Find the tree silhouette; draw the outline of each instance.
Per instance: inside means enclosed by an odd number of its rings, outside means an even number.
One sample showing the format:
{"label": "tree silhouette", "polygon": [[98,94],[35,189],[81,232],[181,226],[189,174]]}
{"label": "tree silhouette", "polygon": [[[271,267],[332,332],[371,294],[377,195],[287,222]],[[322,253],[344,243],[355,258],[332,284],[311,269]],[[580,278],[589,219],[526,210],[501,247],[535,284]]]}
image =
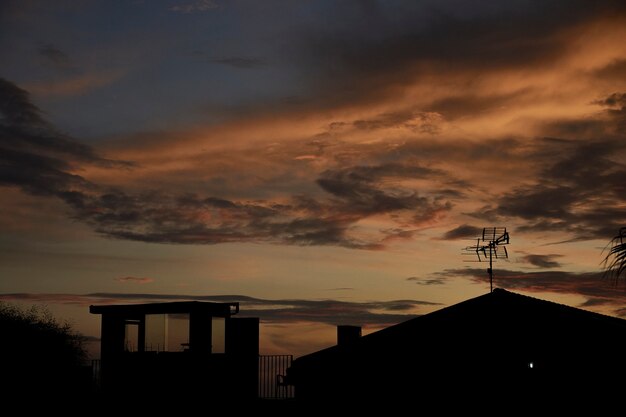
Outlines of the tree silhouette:
{"label": "tree silhouette", "polygon": [[86,352],[83,346],[85,338],[74,331],[68,323],[59,323],[48,310],[42,307],[35,307],[25,310],[9,304],[0,303],[0,382],[3,394],[31,395],[34,399],[73,395],[80,396],[90,390],[89,368],[84,367]]}
{"label": "tree silhouette", "polygon": [[613,238],[605,248],[608,252],[603,261],[603,265],[605,270],[605,275],[615,280],[616,285],[622,276],[622,275],[626,275],[626,227],[622,227],[619,231],[618,235]]}

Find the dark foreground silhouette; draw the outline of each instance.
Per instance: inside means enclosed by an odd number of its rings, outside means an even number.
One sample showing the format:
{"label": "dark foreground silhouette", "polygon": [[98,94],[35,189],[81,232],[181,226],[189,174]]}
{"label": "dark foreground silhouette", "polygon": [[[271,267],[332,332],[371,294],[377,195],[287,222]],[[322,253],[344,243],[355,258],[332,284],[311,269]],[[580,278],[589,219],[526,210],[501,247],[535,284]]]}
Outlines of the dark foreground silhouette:
{"label": "dark foreground silhouette", "polygon": [[[26,310],[0,302],[0,330],[1,334],[0,353],[0,370],[1,392],[5,403],[26,396],[33,399],[67,397],[85,398],[89,396],[92,388],[90,383],[91,369],[85,365],[86,354],[83,348],[83,337],[73,332],[69,325],[57,322],[46,310],[34,308]],[[31,405],[37,404],[34,400]]]}
{"label": "dark foreground silhouette", "polygon": [[[205,351],[193,351],[194,331],[186,350],[179,352],[128,351],[123,348],[127,326],[141,326],[142,307],[157,313],[173,305],[104,308],[93,311],[113,320],[102,327],[113,334],[107,351],[110,366],[101,386],[94,386],[81,361],[84,355],[79,338],[54,320],[4,307],[0,311],[0,323],[4,335],[10,335],[1,344],[3,404],[20,403],[34,409],[65,410],[67,415],[84,415],[87,409],[101,415],[135,412],[139,414],[170,411],[182,414],[200,411],[223,410],[236,414],[250,410],[286,415],[338,412],[345,413],[381,411],[385,412],[406,411],[406,407],[420,407],[432,414],[475,411],[491,414],[581,411],[597,413],[622,407],[622,386],[618,381],[626,374],[626,356],[622,351],[626,341],[626,321],[498,289],[492,292],[362,337],[355,326],[343,326],[338,345],[296,359],[280,382],[295,385],[296,398],[287,400],[258,399],[252,388],[256,387],[258,356],[258,320],[230,318],[231,311],[214,305],[180,304],[173,307],[189,309],[203,316],[229,318],[230,322],[224,328],[229,345],[223,353],[212,353],[208,338],[194,339]],[[209,323],[196,318],[194,324]]]}
{"label": "dark foreground silhouette", "polygon": [[497,401],[521,405],[557,403],[562,405],[586,402],[604,406],[623,396],[611,397],[620,387],[609,382],[611,375],[626,375],[626,356],[622,351],[626,341],[626,321],[502,290],[498,290],[402,323],[354,340],[295,359],[288,373],[288,380],[294,385],[298,403],[319,404],[320,400],[358,406],[365,403],[390,405],[417,402],[444,408],[461,406],[485,408]]}

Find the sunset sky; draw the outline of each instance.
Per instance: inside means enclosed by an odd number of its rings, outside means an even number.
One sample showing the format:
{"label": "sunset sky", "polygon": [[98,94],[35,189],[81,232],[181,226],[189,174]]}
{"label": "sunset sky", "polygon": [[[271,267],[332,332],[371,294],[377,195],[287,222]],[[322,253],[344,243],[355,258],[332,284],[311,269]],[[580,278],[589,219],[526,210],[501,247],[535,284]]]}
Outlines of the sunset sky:
{"label": "sunset sky", "polygon": [[501,226],[510,231],[509,260],[495,263],[495,286],[548,300],[616,316],[626,316],[626,290],[602,278],[603,249],[626,221],[626,9],[624,1],[395,1],[81,0],[77,1],[7,0],[0,2],[0,300],[26,305],[43,305],[87,336],[99,337],[99,317],[88,314],[88,305],[175,300],[241,301],[242,315],[261,316],[261,353],[304,354],[335,343],[335,324],[361,324],[367,332],[489,292],[487,265],[462,254],[484,227]]}

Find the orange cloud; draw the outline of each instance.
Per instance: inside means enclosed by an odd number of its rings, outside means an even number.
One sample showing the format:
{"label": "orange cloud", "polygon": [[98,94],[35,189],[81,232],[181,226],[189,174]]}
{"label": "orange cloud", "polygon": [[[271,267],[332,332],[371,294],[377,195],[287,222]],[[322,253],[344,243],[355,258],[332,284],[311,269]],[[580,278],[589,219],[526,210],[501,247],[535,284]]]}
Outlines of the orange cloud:
{"label": "orange cloud", "polygon": [[[466,22],[442,22],[460,24],[453,35],[444,31],[426,41],[422,35],[391,36],[383,42],[336,45],[329,39],[319,39],[324,51],[306,50],[335,57],[340,76],[329,80],[320,76],[318,89],[311,99],[233,114],[226,122],[169,132],[142,133],[112,141],[101,149],[111,158],[136,162],[120,170],[101,163],[52,171],[63,187],[57,194],[75,210],[75,216],[106,236],[151,242],[214,243],[247,241],[310,245],[338,245],[353,248],[380,249],[383,244],[410,239],[423,228],[474,223],[475,218],[490,222],[507,222],[528,233],[546,230],[571,233],[577,240],[598,237],[624,220],[623,213],[605,203],[619,197],[621,166],[608,164],[624,152],[619,108],[602,108],[598,103],[626,90],[626,82],[613,82],[610,92],[600,73],[619,71],[626,49],[620,42],[622,16],[608,17],[598,11],[548,25],[539,16],[516,16],[505,29],[499,22],[491,22],[490,31],[478,31]],[[49,182],[38,181],[35,191],[45,192]],[[599,219],[608,219],[603,227],[597,226]],[[529,22],[537,29],[528,34]]]}

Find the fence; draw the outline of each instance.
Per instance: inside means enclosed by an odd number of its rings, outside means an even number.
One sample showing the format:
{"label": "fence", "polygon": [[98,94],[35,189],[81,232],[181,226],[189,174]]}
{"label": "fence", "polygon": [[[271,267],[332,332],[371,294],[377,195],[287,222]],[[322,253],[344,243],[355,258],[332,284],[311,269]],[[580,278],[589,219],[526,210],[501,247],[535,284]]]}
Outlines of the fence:
{"label": "fence", "polygon": [[101,362],[99,359],[95,359],[91,361],[91,373],[92,385],[96,390],[100,388],[101,376]]}
{"label": "fence", "polygon": [[[293,355],[259,355],[259,384],[258,397],[264,399],[287,399],[294,398],[294,387],[286,384],[284,378],[287,368],[289,368],[293,359]],[[95,389],[100,389],[100,380],[101,364],[100,360],[92,360],[91,364],[92,370],[92,379]]]}
{"label": "fence", "polygon": [[290,367],[293,359],[293,355],[259,355],[259,390],[258,397],[265,399],[288,399],[294,397],[294,387],[285,383],[286,370]]}

